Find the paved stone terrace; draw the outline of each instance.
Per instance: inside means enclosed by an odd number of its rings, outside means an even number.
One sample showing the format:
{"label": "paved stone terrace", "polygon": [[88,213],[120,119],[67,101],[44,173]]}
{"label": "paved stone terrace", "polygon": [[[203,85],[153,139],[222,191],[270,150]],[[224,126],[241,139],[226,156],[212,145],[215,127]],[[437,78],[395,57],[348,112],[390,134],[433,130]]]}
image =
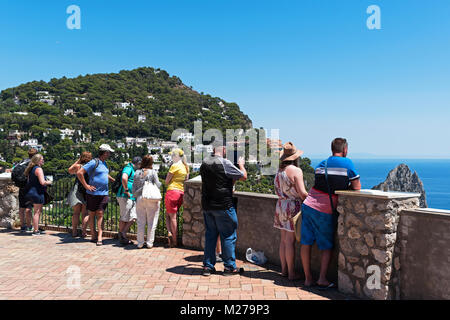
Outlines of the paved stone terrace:
{"label": "paved stone terrace", "polygon": [[[21,234],[16,230],[0,229],[0,299],[37,299],[42,300],[65,299],[88,300],[102,299],[153,300],[159,299],[194,300],[220,300],[224,299],[243,300],[280,299],[284,300],[347,299],[334,289],[326,292],[302,288],[303,281],[292,283],[280,275],[276,268],[263,268],[238,259],[238,266],[243,266],[246,271],[243,275],[226,277],[222,276],[223,264],[216,264],[219,273],[206,278],[201,275],[203,252],[184,248],[165,248],[163,244],[156,244],[155,248],[137,250],[136,246],[120,247],[116,239],[105,239],[102,248],[87,240],[73,239],[69,234],[55,231],[46,231],[46,235],[36,236],[29,234]],[[69,288],[67,271],[70,266],[78,266],[81,271],[80,287],[76,289]]]}

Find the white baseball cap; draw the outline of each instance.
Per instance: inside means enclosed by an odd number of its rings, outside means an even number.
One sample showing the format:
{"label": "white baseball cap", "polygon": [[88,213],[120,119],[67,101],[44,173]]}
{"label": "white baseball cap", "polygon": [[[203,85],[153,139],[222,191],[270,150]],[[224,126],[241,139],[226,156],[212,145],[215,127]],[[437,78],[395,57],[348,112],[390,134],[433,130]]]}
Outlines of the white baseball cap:
{"label": "white baseball cap", "polygon": [[100,151],[105,151],[114,152],[114,150],[107,144],[102,144],[99,148]]}

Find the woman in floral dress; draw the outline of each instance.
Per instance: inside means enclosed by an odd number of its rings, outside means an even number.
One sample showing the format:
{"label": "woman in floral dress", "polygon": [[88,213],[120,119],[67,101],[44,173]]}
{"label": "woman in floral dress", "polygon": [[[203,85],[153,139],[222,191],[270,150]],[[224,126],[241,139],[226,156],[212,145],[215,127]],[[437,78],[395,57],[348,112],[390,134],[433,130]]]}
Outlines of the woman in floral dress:
{"label": "woman in floral dress", "polygon": [[300,211],[303,200],[307,197],[307,193],[303,179],[303,173],[298,164],[298,159],[304,152],[298,149],[290,142],[283,145],[283,150],[280,157],[280,167],[274,179],[275,191],[279,198],[277,202],[274,220],[274,227],[280,229],[281,234],[281,238],[279,250],[280,258],[282,269],[282,275],[287,276],[289,280],[298,280],[301,276],[294,271],[295,249],[295,230],[292,218]]}

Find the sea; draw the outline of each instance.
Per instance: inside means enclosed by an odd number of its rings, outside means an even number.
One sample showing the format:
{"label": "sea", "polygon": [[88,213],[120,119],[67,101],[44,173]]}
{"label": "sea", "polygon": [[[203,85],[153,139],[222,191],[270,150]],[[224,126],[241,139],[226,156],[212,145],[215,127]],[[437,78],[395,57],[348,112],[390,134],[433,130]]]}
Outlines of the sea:
{"label": "sea", "polygon": [[[403,163],[407,165],[412,172],[416,171],[425,188],[427,203],[429,208],[450,210],[450,159],[352,159],[356,169],[361,178],[361,184],[363,189],[370,189],[385,180],[389,172],[397,166]],[[315,168],[323,159],[311,159],[312,165]]]}

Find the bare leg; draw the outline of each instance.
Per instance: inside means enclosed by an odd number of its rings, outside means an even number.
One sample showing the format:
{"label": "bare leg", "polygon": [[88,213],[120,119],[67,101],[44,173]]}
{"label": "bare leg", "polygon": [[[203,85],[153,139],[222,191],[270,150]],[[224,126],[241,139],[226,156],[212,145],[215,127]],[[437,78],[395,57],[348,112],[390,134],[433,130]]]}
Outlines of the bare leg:
{"label": "bare leg", "polygon": [[21,227],[25,227],[26,226],[25,217],[25,212],[26,208],[19,208],[19,220],[20,218]]}
{"label": "bare leg", "polygon": [[177,213],[175,213],[169,215],[170,219],[170,223],[172,236],[172,246],[177,246]]}
{"label": "bare leg", "polygon": [[320,285],[329,285],[330,283],[327,279],[326,277],[329,265],[331,258],[332,250],[324,250],[322,251],[321,264],[320,275],[319,279],[317,283]]}
{"label": "bare leg", "polygon": [[98,233],[97,242],[101,242],[102,240],[102,236],[103,218],[103,214],[104,212],[100,210],[99,210],[97,212],[96,210],[97,220]]}
{"label": "bare leg", "polygon": [[283,276],[287,276],[288,275],[288,271],[285,254],[285,243],[286,231],[284,230],[280,230],[281,234],[280,244],[279,249],[279,253],[282,270],[281,272]]}
{"label": "bare leg", "polygon": [[87,209],[85,205],[82,205],[82,235],[85,236],[87,235],[87,228],[89,221],[89,215],[87,211]]}
{"label": "bare leg", "polygon": [[25,211],[25,217],[27,226],[30,226],[31,228],[32,222],[31,223],[32,218],[32,209],[30,208],[26,208]]}
{"label": "bare leg", "polygon": [[34,231],[38,231],[39,229],[39,223],[40,213],[41,215],[43,205],[41,204],[34,204],[34,210],[33,221],[33,225]]}
{"label": "bare leg", "polygon": [[77,236],[77,230],[79,222],[80,214],[82,208],[82,204],[78,204],[73,207],[73,209],[72,226],[72,236],[75,237]]}
{"label": "bare leg", "polygon": [[90,227],[91,241],[96,241],[97,237],[95,226],[95,216],[96,212],[94,211],[88,211],[89,215],[89,223]]}
{"label": "bare leg", "polygon": [[301,258],[304,271],[305,275],[305,286],[309,286],[313,284],[313,280],[310,268],[310,263],[311,245],[302,245],[301,248]]}
{"label": "bare leg", "polygon": [[293,232],[285,232],[285,242],[284,246],[285,252],[285,258],[288,270],[288,271],[289,277],[288,275],[289,280],[297,280],[301,277],[300,276],[299,274],[295,272],[295,233]]}

